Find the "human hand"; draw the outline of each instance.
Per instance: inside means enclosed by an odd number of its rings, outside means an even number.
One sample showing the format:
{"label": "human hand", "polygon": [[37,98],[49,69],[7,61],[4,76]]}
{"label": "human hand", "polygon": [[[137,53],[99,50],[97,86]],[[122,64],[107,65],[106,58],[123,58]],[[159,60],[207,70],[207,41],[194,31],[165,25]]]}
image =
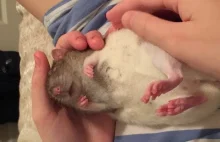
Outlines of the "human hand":
{"label": "human hand", "polygon": [[[124,0],[117,5],[111,10],[107,14],[107,19],[111,22],[116,26],[123,26],[130,29],[146,40],[158,46],[169,53],[172,56],[194,68],[214,76],[215,77],[220,78],[220,69],[219,65],[220,59],[219,52],[220,54],[220,14],[220,1],[218,0]],[[174,22],[158,18],[151,13],[162,10],[164,9],[169,10],[178,14],[183,22]]]}
{"label": "human hand", "polygon": [[49,70],[49,64],[46,55],[39,51],[35,53],[35,67],[32,80],[32,116],[35,123],[40,136],[43,142],[112,142],[114,137],[114,121],[110,117],[105,114],[86,115],[82,115],[75,112],[72,109],[64,108],[52,102],[46,92],[46,82],[47,74]]}
{"label": "human hand", "polygon": [[57,42],[56,47],[57,48],[73,49],[74,47],[77,50],[82,50],[86,49],[89,44],[89,47],[93,49],[94,50],[98,50],[103,48],[104,46],[104,41],[101,34],[97,31],[91,31],[84,35],[78,31],[73,31],[68,33],[67,33],[61,36]]}

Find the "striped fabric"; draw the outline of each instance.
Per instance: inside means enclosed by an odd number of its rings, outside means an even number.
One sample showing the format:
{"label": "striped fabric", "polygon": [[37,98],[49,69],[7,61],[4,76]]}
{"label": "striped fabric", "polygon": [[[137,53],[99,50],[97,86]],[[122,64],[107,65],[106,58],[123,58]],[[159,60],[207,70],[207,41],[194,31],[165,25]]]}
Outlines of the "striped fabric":
{"label": "striped fabric", "polygon": [[114,142],[220,142],[220,110],[218,110],[215,114],[215,115],[209,117],[209,118],[194,124],[187,125],[175,127],[168,127],[156,128],[140,127],[128,125],[123,125],[125,124],[118,123],[116,127],[115,138]]}
{"label": "striped fabric", "polygon": [[112,8],[115,4],[119,2],[119,0],[63,0],[63,1],[59,3],[53,7],[48,11],[46,13],[44,16],[44,24],[53,39],[54,46],[56,43],[59,38],[59,37],[68,32],[75,30],[80,31],[85,34],[86,33],[92,30],[99,30],[102,26],[106,24],[107,21],[106,16],[106,12]]}

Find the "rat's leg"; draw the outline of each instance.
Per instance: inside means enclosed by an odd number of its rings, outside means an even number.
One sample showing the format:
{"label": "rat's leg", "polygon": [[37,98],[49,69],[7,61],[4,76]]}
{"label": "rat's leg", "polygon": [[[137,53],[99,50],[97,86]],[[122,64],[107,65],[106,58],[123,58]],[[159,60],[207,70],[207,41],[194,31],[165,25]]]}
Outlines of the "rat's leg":
{"label": "rat's leg", "polygon": [[167,77],[167,79],[154,81],[148,85],[145,94],[142,98],[142,101],[146,103],[149,101],[149,100],[151,96],[153,100],[157,98],[156,97],[168,92],[176,87],[182,82],[183,78],[181,67],[181,63],[171,56],[164,51],[160,50],[158,50],[152,60],[155,67],[165,74]]}
{"label": "rat's leg", "polygon": [[78,105],[80,109],[88,111],[100,112],[101,111],[106,110],[107,106],[107,105],[103,103],[99,103],[89,102],[86,96],[81,96],[79,99]]}
{"label": "rat's leg", "polygon": [[186,111],[186,110],[199,105],[207,101],[207,98],[203,95],[198,95],[189,97],[174,99],[175,100],[170,100],[167,104],[163,105],[158,109],[157,110],[157,114],[160,116],[170,116],[179,114],[185,111]]}
{"label": "rat's leg", "polygon": [[84,59],[83,70],[84,74],[86,74],[89,78],[93,78],[94,74],[94,70],[93,72],[94,67],[98,64],[99,56],[98,52],[95,52],[90,55],[91,56],[86,57],[85,61]]}
{"label": "rat's leg", "polygon": [[[98,112],[103,111],[107,109],[107,105],[103,103],[99,103],[89,102],[88,107],[86,107],[89,111]],[[85,108],[84,107],[84,109],[85,109]]]}

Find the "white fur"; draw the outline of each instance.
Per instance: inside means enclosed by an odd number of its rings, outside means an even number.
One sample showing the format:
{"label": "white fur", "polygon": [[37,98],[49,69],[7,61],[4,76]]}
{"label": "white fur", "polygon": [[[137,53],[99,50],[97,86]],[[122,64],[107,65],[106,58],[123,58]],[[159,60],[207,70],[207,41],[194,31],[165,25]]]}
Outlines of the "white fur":
{"label": "white fur", "polygon": [[[216,111],[220,104],[220,88],[214,83],[212,78],[206,75],[196,71],[186,66],[183,66],[183,71],[184,79],[182,83],[176,88],[169,92],[159,97],[154,101],[147,104],[141,103],[141,98],[144,94],[144,92],[148,84],[154,80],[165,78],[166,76],[159,71],[152,63],[152,53],[156,54],[160,49],[152,44],[141,41],[134,33],[126,29],[124,29],[111,34],[107,39],[105,48],[103,50],[94,52],[99,54],[99,59],[98,68],[103,64],[101,63],[107,62],[110,68],[107,74],[113,80],[113,83],[119,86],[115,92],[110,95],[123,106],[125,106],[113,114],[117,119],[130,123],[150,125],[168,124],[171,125],[184,124],[193,122],[198,121],[204,118],[209,116]],[[188,110],[178,115],[174,116],[169,116],[163,117],[157,116],[155,112],[158,107],[166,103],[170,100],[182,97],[192,96],[196,91],[203,91],[208,98],[208,102],[201,105]],[[207,82],[199,82],[203,80],[207,80]]]}

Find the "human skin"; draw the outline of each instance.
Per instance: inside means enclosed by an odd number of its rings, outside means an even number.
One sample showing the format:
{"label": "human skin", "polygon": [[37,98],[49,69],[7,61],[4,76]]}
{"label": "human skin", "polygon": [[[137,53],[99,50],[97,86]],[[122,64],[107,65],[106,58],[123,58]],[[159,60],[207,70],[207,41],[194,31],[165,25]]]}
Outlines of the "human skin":
{"label": "human skin", "polygon": [[[220,69],[219,65],[220,59],[219,52],[220,54],[220,26],[219,28],[220,20],[220,8],[220,1],[216,0],[147,0],[124,0],[117,5],[111,10],[107,14],[107,19],[114,24],[116,28],[122,26],[126,28],[130,29],[147,41],[148,41],[158,46],[167,52],[172,56],[193,68],[203,72],[209,74],[218,79],[220,79]],[[164,9],[172,11],[178,14],[183,22],[174,22],[158,18],[152,14],[157,11],[164,10]]]}
{"label": "human skin", "polygon": [[67,142],[113,142],[114,136],[115,122],[107,115],[103,113],[101,114],[87,115],[83,115],[75,112],[69,108],[65,108],[53,103],[49,96],[46,92],[46,84],[47,74],[49,70],[49,64],[45,54],[41,52],[37,51],[34,56],[35,62],[35,66],[32,81],[32,116],[35,123],[38,131],[41,138],[44,142],[62,142],[60,141]]}

